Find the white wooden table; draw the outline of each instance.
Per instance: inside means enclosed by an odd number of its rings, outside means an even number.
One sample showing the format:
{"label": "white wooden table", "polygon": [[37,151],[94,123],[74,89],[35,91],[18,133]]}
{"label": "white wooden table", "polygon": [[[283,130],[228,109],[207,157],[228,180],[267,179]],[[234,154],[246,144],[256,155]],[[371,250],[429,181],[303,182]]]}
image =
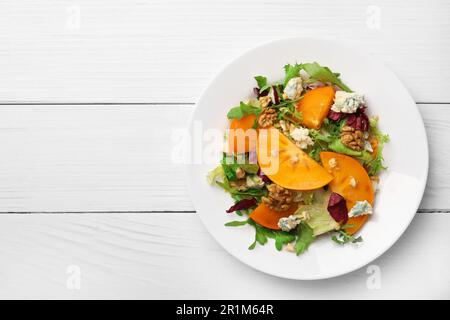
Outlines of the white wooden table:
{"label": "white wooden table", "polygon": [[[450,163],[450,22],[450,2],[443,0],[392,1],[388,0],[357,1],[235,0],[40,0],[2,0],[0,8],[0,298],[249,298],[286,299],[329,298],[450,298]],[[230,60],[245,50],[264,42],[287,36],[309,36],[347,40],[354,43],[385,63],[401,78],[416,100],[426,124],[430,147],[430,171],[427,189],[419,211],[410,227],[398,243],[371,266],[331,280],[307,282],[282,280],[252,270],[230,256],[216,244],[199,221],[186,191],[182,165],[168,161],[173,143],[170,136],[174,129],[185,127],[197,98],[212,76]],[[381,271],[380,285],[370,285],[372,270]],[[421,150],[411,150],[411,157]]]}

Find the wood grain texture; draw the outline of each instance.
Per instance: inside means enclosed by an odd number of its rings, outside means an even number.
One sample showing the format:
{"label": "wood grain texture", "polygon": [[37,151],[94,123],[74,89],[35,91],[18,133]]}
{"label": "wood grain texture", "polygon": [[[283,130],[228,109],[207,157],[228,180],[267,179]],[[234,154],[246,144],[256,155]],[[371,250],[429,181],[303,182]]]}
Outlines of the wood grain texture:
{"label": "wood grain texture", "polygon": [[262,3],[258,0],[195,0],[191,1],[177,0],[99,0],[61,1],[43,0],[38,3],[31,0],[18,1],[5,0],[0,3],[0,102],[194,102],[212,77],[227,63],[244,51],[262,43],[283,37],[300,36],[319,37],[348,41],[387,64],[401,79],[418,102],[450,102],[450,65],[447,58],[450,51],[449,25],[450,2],[443,0],[413,0],[406,3],[386,0],[372,1],[347,1],[267,0]]}
{"label": "wood grain texture", "polygon": [[[0,298],[86,298],[141,299],[145,298],[196,299],[334,299],[365,298],[369,299],[390,298],[450,298],[450,275],[447,268],[450,255],[448,248],[450,220],[445,214],[418,215],[401,239],[385,254],[371,264],[380,267],[381,285],[380,289],[369,289],[366,284],[370,276],[366,267],[344,276],[323,281],[292,281],[280,279],[250,269],[225,252],[209,235],[195,214],[87,214],[35,215],[0,215]],[[66,285],[70,276],[67,272],[69,266],[79,267],[81,277],[80,290],[69,290]]]}
{"label": "wood grain texture", "polygon": [[[2,149],[0,160],[0,212],[14,212],[45,211],[56,212],[79,211],[193,211],[194,209],[187,193],[183,163],[171,161],[173,148],[180,143],[172,135],[177,130],[186,127],[193,107],[176,105],[98,105],[4,106],[0,107],[0,145]],[[450,109],[448,105],[421,105],[420,109],[426,125],[430,148],[430,171],[427,189],[421,205],[421,209],[450,209],[450,169],[448,162],[450,155],[450,147],[447,142],[450,138]]]}

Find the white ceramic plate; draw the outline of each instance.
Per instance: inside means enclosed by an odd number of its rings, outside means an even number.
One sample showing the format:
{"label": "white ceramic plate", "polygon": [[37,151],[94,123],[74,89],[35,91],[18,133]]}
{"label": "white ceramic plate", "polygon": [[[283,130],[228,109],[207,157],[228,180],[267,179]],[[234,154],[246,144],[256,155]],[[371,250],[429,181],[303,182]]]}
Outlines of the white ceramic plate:
{"label": "white ceramic plate", "polygon": [[399,80],[391,71],[371,57],[361,54],[352,47],[331,41],[303,38],[292,38],[269,43],[249,51],[236,59],[217,75],[200,98],[193,115],[190,130],[195,131],[194,127],[201,123],[204,129],[211,128],[224,130],[227,126],[226,112],[242,100],[253,97],[252,89],[255,85],[254,75],[266,75],[271,82],[283,79],[283,67],[286,63],[315,62],[328,67],[335,72],[340,72],[342,80],[353,90],[365,94],[369,113],[380,116],[380,129],[390,135],[391,141],[384,149],[385,161],[389,169],[383,173],[375,202],[374,214],[360,232],[365,242],[360,244],[340,246],[331,241],[328,235],[322,236],[311,245],[306,253],[299,256],[284,251],[278,252],[271,242],[252,251],[247,249],[254,238],[253,227],[224,227],[226,222],[243,218],[224,212],[232,203],[230,196],[220,189],[209,185],[205,178],[208,172],[220,162],[220,156],[212,163],[189,165],[188,175],[191,197],[198,214],[211,235],[230,253],[244,263],[256,269],[279,277],[304,280],[329,278],[353,271],[371,262],[391,247],[403,233],[413,218],[419,206],[426,183],[428,168],[428,147],[424,125],[417,107],[408,92]]}

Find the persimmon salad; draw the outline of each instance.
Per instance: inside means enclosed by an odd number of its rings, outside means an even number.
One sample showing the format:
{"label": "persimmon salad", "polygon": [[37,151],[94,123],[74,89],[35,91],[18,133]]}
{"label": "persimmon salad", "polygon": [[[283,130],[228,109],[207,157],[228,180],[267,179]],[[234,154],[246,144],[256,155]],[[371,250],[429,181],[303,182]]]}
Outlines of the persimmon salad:
{"label": "persimmon salad", "polygon": [[379,173],[385,169],[382,152],[383,146],[389,139],[387,135],[382,134],[378,128],[378,117],[367,116],[368,107],[362,93],[355,92],[342,82],[339,74],[315,62],[284,66],[285,76],[280,82],[269,82],[265,76],[255,76],[257,86],[252,90],[255,97],[228,110],[229,128],[225,135],[225,148],[220,165],[209,173],[208,181],[229,193],[235,203],[225,212],[243,217],[225,224],[230,227],[249,225],[256,229],[255,238],[249,249],[266,244],[269,239],[274,239],[276,249],[302,254],[310,245],[320,235],[330,234],[332,240],[340,244],[362,242],[362,237],[356,235],[373,213],[374,197],[379,180]]}

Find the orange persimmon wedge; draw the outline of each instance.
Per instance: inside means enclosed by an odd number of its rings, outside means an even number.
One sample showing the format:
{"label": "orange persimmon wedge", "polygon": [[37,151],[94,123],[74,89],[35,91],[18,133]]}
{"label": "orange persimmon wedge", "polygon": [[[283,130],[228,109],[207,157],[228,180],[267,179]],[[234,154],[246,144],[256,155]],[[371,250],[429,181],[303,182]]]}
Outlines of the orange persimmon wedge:
{"label": "orange persimmon wedge", "polygon": [[[334,178],[329,185],[331,191],[339,194],[345,198],[348,210],[352,208],[356,202],[366,200],[372,205],[374,200],[374,192],[371,180],[365,169],[363,167],[357,160],[349,156],[332,152],[321,152],[320,157],[323,165],[334,177]],[[353,225],[353,227],[346,229],[347,233],[352,234],[356,233],[368,219],[367,215],[349,218],[346,224]],[[357,184],[353,187],[350,182],[354,178]],[[337,165],[333,167],[329,164],[334,164],[334,161],[329,161],[334,158]]]}
{"label": "orange persimmon wedge", "polygon": [[374,157],[376,157],[378,152],[378,142],[377,138],[373,137],[372,136],[369,140],[369,141],[371,145],[373,150],[372,155]]}
{"label": "orange persimmon wedge", "polygon": [[287,217],[295,213],[298,207],[297,204],[292,205],[288,210],[284,211],[278,211],[271,209],[267,206],[261,202],[249,216],[251,219],[260,225],[269,229],[275,230],[279,230],[278,222],[280,218]]}
{"label": "orange persimmon wedge", "polygon": [[344,230],[346,231],[349,235],[352,235],[359,231],[361,227],[362,227],[369,217],[369,215],[359,215],[361,216],[353,217],[349,218],[346,224],[350,226]]}
{"label": "orange persimmon wedge", "polygon": [[308,128],[319,129],[321,126],[323,121],[326,117],[333,103],[335,94],[335,89],[331,86],[327,86],[321,87],[306,92],[302,99],[298,102],[296,107],[298,111],[302,112],[302,124]]}
{"label": "orange persimmon wedge", "polygon": [[260,129],[258,137],[257,152],[258,162],[263,173],[267,175],[273,182],[285,188],[295,190],[311,190],[316,189],[328,184],[334,178],[331,174],[299,148],[278,130],[273,127],[268,129]]}
{"label": "orange persimmon wedge", "polygon": [[233,119],[230,124],[230,128],[228,140],[230,152],[239,153],[244,153],[255,150],[257,138],[256,137],[256,130],[248,130],[253,128],[256,120],[256,114],[251,114],[238,119]]}

